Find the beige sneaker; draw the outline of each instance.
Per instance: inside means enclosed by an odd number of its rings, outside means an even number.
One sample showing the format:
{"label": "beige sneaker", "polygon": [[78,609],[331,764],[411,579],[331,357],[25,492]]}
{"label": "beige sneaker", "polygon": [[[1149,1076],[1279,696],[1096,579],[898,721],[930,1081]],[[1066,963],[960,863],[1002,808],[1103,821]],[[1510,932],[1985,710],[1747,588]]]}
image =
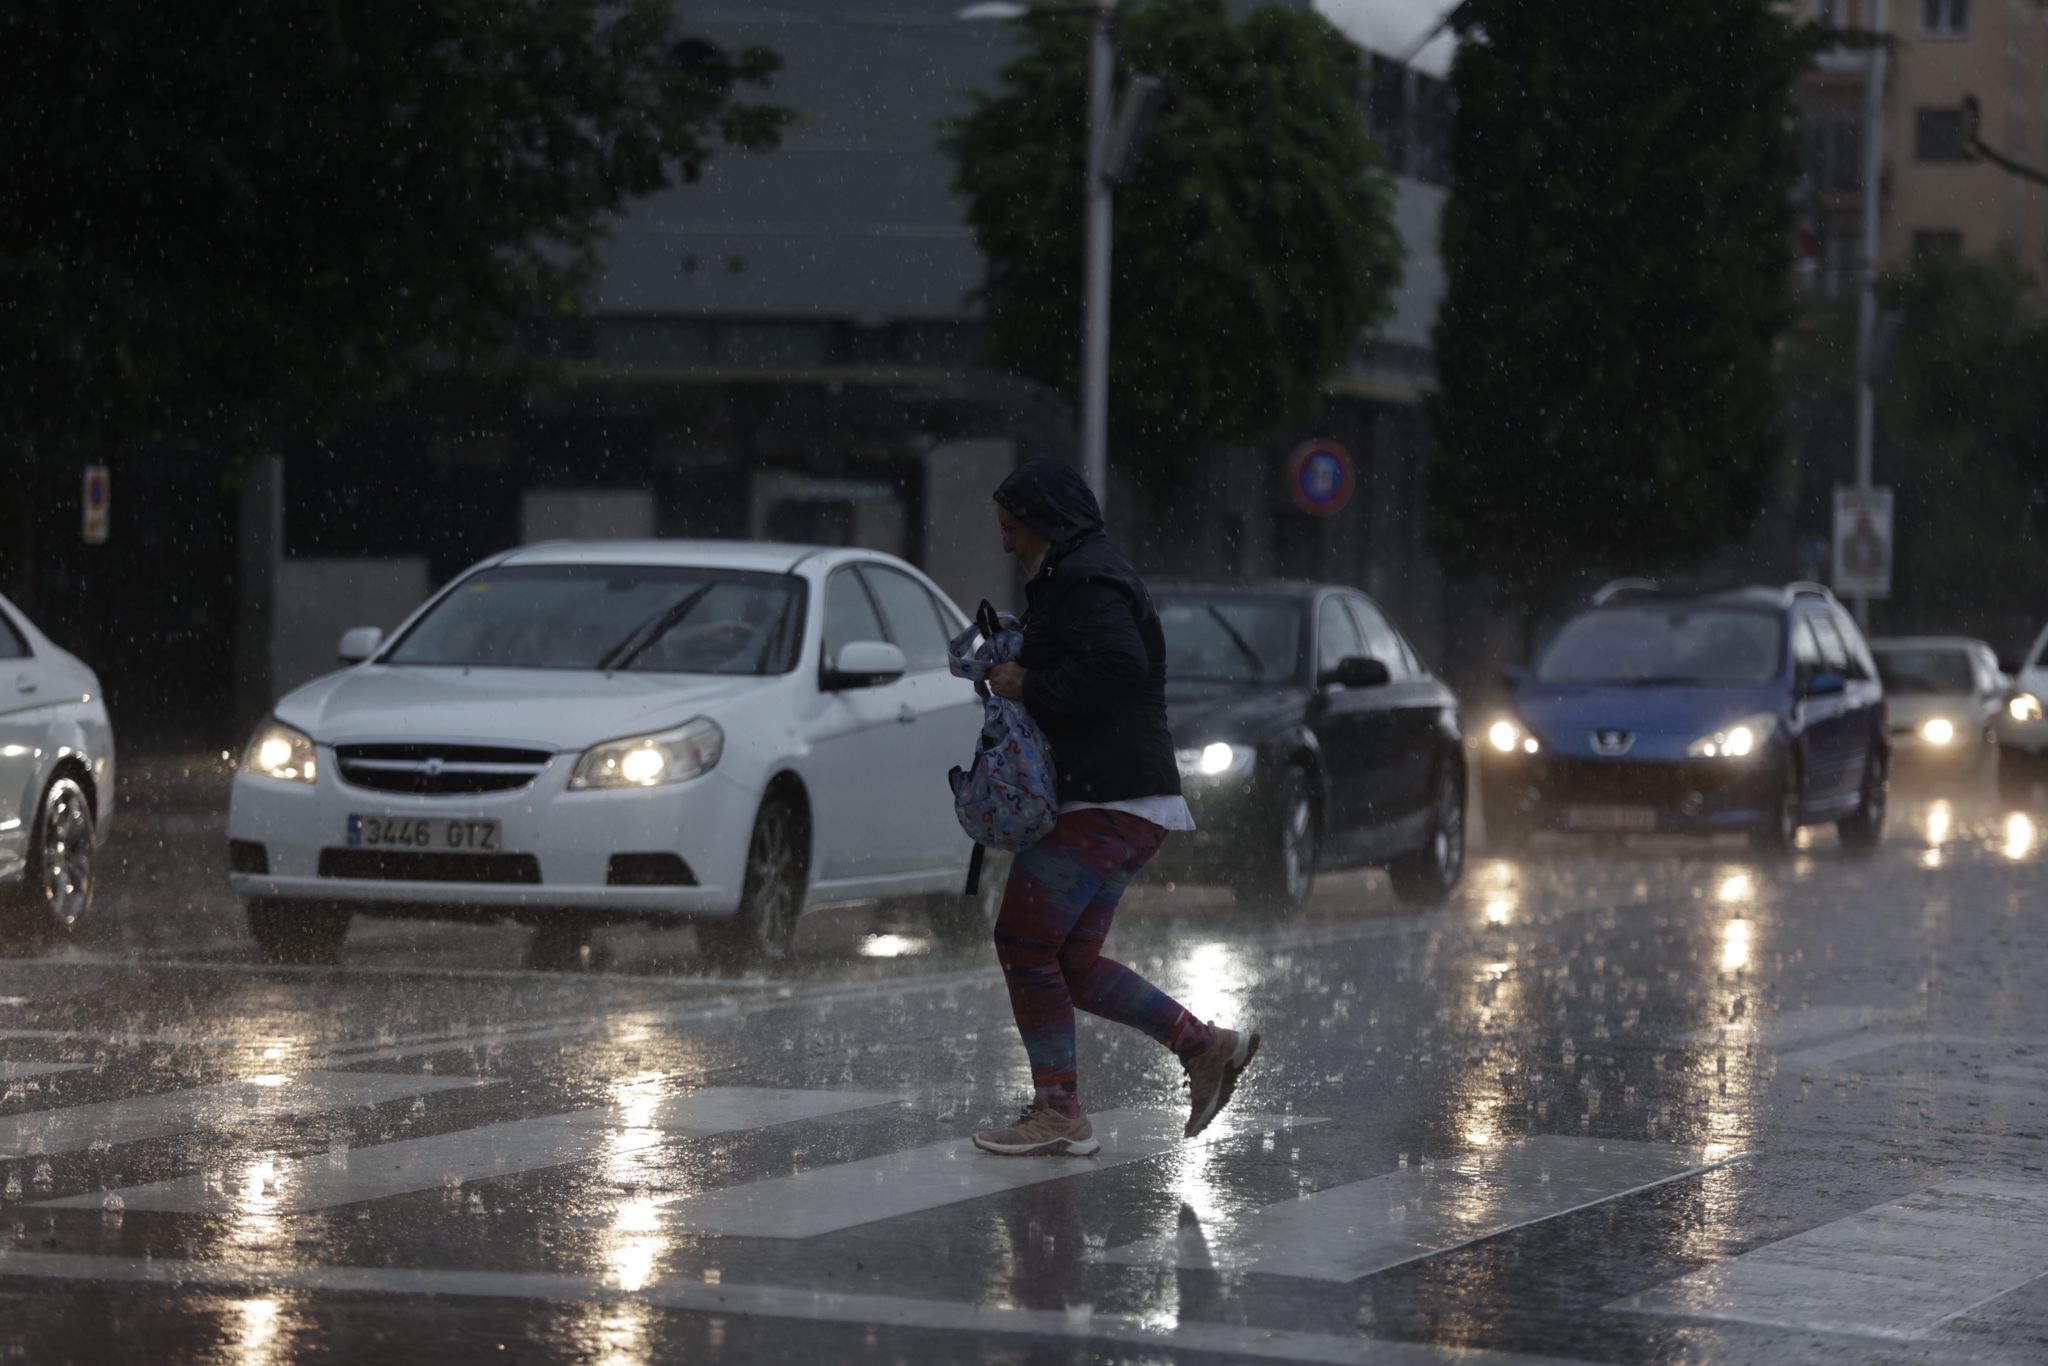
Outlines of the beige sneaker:
{"label": "beige sneaker", "polygon": [[1256,1031],[1241,1033],[1211,1025],[1214,1041],[1211,1048],[1184,1063],[1191,1102],[1191,1113],[1185,1128],[1185,1135],[1191,1138],[1203,1132],[1232,1096],[1238,1077],[1249,1065],[1260,1045],[1261,1037]]}
{"label": "beige sneaker", "polygon": [[1051,1107],[1034,1102],[1012,1126],[977,1132],[973,1137],[974,1145],[987,1152],[1002,1155],[1094,1155],[1101,1145],[1092,1137],[1092,1126],[1085,1114],[1070,1119]]}

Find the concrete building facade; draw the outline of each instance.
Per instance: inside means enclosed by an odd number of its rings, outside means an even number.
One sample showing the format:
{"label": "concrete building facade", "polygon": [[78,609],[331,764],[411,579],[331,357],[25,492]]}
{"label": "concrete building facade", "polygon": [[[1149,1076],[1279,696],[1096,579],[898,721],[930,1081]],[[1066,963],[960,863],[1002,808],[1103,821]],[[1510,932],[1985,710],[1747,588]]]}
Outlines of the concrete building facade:
{"label": "concrete building facade", "polygon": [[[2001,153],[2034,166],[2048,167],[2048,9],[2032,0],[1887,0],[1883,30],[1892,39],[1883,102],[1879,267],[1925,251],[1987,252],[2006,245],[2032,270],[2048,276],[2048,191],[1973,160],[1965,154],[1963,100],[1974,95],[1981,108],[1981,137]],[[1865,95],[1871,61],[1869,50],[1845,48],[1824,55],[1800,85],[1809,193],[1802,265],[1816,290],[1832,295],[1852,288],[1860,265]],[[1794,9],[1802,17],[1869,34],[1877,14],[1876,0],[1799,0]]]}

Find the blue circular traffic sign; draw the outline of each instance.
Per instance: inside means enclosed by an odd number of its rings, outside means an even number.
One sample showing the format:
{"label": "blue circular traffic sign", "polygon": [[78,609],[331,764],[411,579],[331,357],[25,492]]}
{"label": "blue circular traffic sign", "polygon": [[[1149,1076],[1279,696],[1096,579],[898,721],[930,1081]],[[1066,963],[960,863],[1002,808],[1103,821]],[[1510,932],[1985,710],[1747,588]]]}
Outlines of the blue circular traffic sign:
{"label": "blue circular traffic sign", "polygon": [[1299,506],[1309,514],[1327,516],[1340,511],[1348,504],[1356,488],[1355,469],[1349,456],[1342,446],[1332,441],[1316,440],[1302,444],[1293,455],[1292,465],[1291,490]]}

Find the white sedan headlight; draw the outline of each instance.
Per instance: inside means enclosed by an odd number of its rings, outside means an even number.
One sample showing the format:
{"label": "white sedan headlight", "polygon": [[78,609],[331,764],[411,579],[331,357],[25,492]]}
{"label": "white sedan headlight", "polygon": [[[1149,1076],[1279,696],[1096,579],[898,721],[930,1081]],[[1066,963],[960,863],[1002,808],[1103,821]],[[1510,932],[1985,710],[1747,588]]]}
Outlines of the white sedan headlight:
{"label": "white sedan headlight", "polygon": [[1742,719],[1692,743],[1685,752],[1691,757],[1743,759],[1761,749],[1775,731],[1776,717],[1766,714]]}
{"label": "white sedan headlight", "polygon": [[724,736],[720,726],[701,717],[671,731],[614,740],[594,747],[580,757],[568,783],[570,790],[644,788],[685,782],[712,770],[722,756]]}
{"label": "white sedan headlight", "polygon": [[245,771],[276,780],[312,784],[317,779],[317,759],[314,741],[304,733],[274,719],[259,727],[248,747],[243,762]]}
{"label": "white sedan headlight", "polygon": [[1934,718],[1925,722],[1920,729],[1920,734],[1925,741],[1936,746],[1945,746],[1954,740],[1956,732],[1954,724],[1946,718]]}
{"label": "white sedan headlight", "polygon": [[2041,720],[2043,715],[2043,707],[2040,699],[2031,693],[2020,693],[2011,699],[2008,705],[2008,711],[2013,720],[2021,722],[2032,722]]}
{"label": "white sedan headlight", "polygon": [[1509,718],[1501,718],[1494,721],[1487,731],[1487,740],[1494,750],[1504,754],[1520,753],[1535,754],[1541,749],[1540,743],[1519,723]]}
{"label": "white sedan headlight", "polygon": [[1215,742],[1202,747],[1176,750],[1177,767],[1182,776],[1216,778],[1248,771],[1253,765],[1256,752],[1251,747],[1220,742]]}

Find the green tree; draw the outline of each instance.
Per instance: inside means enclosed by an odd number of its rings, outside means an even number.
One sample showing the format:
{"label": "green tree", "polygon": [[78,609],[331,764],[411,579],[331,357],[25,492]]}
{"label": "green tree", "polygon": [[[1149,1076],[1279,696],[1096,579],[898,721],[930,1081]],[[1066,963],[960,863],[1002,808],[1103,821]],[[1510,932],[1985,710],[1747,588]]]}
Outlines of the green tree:
{"label": "green tree", "polygon": [[2048,489],[2048,305],[2039,282],[2008,248],[1986,256],[1923,255],[1880,281],[1881,297],[1900,319],[1879,412],[1879,476],[1899,488],[1899,555],[1892,612],[1902,619],[1933,627],[1996,632],[2005,613],[2032,628],[2042,606],[2038,589],[2048,526],[2036,526],[2035,499]]}
{"label": "green tree", "polygon": [[773,147],[789,113],[742,95],[767,84],[780,63],[766,50],[729,51],[678,30],[671,0],[413,0],[377,5],[283,3],[279,0],[12,0],[0,20],[0,434],[33,450],[75,450],[149,440],[257,450],[429,365],[497,354],[523,317],[572,309],[608,219],[632,197],[695,178],[719,149]]}
{"label": "green tree", "polygon": [[[1314,413],[1324,385],[1386,310],[1400,269],[1401,247],[1390,222],[1391,175],[1364,125],[1357,51],[1320,16],[1268,6],[1235,20],[1220,0],[1125,0],[1115,18],[1121,70],[1157,76],[1165,89],[1136,178],[1117,190],[1114,221],[1110,439],[1113,464],[1141,486],[1188,450],[1256,440]],[[1088,24],[1064,18],[1029,20],[1023,53],[946,133],[973,230],[989,262],[985,294],[995,364],[1076,396],[1082,321]]]}
{"label": "green tree", "polygon": [[1789,317],[1793,83],[1825,40],[1820,30],[1792,26],[1770,0],[1708,0],[1646,6],[1637,0],[1467,0],[1455,18],[1453,177],[1442,236],[1447,289],[1435,336],[1440,389],[1429,404],[1438,444],[1431,477],[1432,543],[1452,572],[1491,574],[1523,601],[1541,600],[1574,570],[1656,571],[1691,564],[1743,536],[1754,520],[1782,445],[1772,347]]}

